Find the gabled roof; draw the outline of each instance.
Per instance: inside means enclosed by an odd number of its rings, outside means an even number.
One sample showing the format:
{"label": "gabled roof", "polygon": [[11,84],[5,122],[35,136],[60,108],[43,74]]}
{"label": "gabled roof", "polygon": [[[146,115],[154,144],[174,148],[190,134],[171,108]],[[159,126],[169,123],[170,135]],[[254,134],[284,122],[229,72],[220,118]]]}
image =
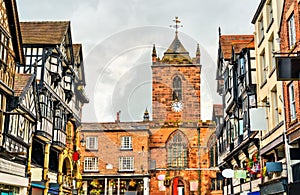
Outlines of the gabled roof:
{"label": "gabled roof", "polygon": [[230,59],[232,54],[232,47],[234,47],[234,49],[235,53],[239,53],[243,48],[254,48],[254,35],[222,35],[218,38],[220,39],[220,44],[224,59]]}
{"label": "gabled roof", "polygon": [[184,47],[180,41],[178,37],[178,36],[177,32],[173,41],[167,50],[164,54],[162,61],[165,61],[166,59],[171,61],[175,59],[176,58],[180,60],[188,60],[191,64],[192,62],[192,61],[189,55],[189,53]]}
{"label": "gabled roof", "polygon": [[26,91],[32,82],[33,78],[33,75],[31,74],[17,74],[15,75],[15,79],[14,88],[15,96],[21,96],[24,91]]}
{"label": "gabled roof", "polygon": [[64,36],[69,29],[70,27],[70,21],[35,21],[33,22],[20,22],[23,44],[60,44],[63,40]]}

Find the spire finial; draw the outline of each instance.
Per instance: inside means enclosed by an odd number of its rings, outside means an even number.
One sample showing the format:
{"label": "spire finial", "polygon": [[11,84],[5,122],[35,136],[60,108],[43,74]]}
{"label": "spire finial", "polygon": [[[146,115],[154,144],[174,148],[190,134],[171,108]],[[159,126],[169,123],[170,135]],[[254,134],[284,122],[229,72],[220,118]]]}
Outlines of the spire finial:
{"label": "spire finial", "polygon": [[201,55],[200,52],[200,48],[199,43],[197,43],[196,56],[200,56]]}
{"label": "spire finial", "polygon": [[175,33],[177,34],[178,33],[178,29],[181,27],[183,27],[183,25],[180,25],[181,21],[179,20],[177,16],[176,16],[174,20],[173,20],[175,24],[174,25],[170,25],[170,27],[175,28]]}
{"label": "spire finial", "polygon": [[149,113],[147,107],[146,107],[143,118],[144,120],[142,121],[146,122],[149,121]]}
{"label": "spire finial", "polygon": [[197,44],[196,55],[196,63],[199,64],[200,64],[200,56],[201,56],[199,43]]}
{"label": "spire finial", "polygon": [[153,44],[152,57],[157,57],[156,51],[155,44]]}

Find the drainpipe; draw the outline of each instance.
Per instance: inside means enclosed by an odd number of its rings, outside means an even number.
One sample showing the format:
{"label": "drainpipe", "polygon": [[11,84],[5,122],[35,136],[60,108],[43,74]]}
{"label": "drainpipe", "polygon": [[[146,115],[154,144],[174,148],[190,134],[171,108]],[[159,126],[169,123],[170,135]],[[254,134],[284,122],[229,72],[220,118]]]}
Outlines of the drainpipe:
{"label": "drainpipe", "polygon": [[198,139],[198,195],[201,195],[201,170],[200,155],[200,127],[197,127]]}
{"label": "drainpipe", "polygon": [[[282,108],[284,127],[284,137],[285,149],[286,165],[288,180],[288,184],[293,182],[293,180],[291,166],[290,151],[289,153],[290,145],[288,143],[286,132],[287,132],[286,125],[286,120],[284,99],[282,101],[282,98],[279,98],[282,103]],[[284,86],[282,81],[282,96],[284,93]]]}

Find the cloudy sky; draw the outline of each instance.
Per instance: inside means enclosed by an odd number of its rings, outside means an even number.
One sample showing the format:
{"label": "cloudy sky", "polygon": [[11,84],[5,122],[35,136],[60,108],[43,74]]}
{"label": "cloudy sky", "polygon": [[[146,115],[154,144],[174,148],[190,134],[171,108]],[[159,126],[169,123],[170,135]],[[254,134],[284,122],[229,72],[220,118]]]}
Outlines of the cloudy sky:
{"label": "cloudy sky", "polygon": [[212,0],[208,1],[200,0],[183,0],[164,1],[154,0],[148,1],[142,0],[44,0],[17,0],[20,21],[55,20],[70,20],[72,33],[73,43],[82,43],[84,49],[85,71],[87,84],[86,91],[91,102],[83,108],[83,121],[93,122],[98,121],[104,122],[114,121],[117,111],[121,110],[121,121],[135,121],[142,120],[143,113],[146,107],[151,112],[151,53],[153,44],[157,46],[158,55],[161,57],[174,38],[174,29],[169,27],[176,15],[182,22],[183,28],[180,28],[179,38],[192,57],[195,56],[197,42],[200,43],[202,71],[202,120],[210,119],[212,103],[220,103],[220,97],[216,94],[215,85],[215,74],[218,40],[218,30],[220,26],[223,34],[252,34],[254,28],[251,22],[260,0]]}

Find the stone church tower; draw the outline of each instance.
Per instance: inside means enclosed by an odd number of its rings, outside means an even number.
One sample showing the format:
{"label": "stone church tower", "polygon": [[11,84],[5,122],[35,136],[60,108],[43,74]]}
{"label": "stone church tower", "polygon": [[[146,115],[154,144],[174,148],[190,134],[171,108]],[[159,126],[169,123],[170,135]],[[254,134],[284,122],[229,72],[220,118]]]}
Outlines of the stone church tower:
{"label": "stone church tower", "polygon": [[[188,52],[179,39],[178,30],[180,22],[176,16],[175,23],[175,38],[161,59],[158,57],[155,46],[153,46],[152,57],[152,121],[150,124],[150,142],[149,146],[150,152],[150,195],[161,195],[166,194],[178,195],[201,194],[206,194],[210,189],[210,180],[211,174],[208,170],[209,166],[209,157],[207,144],[210,137],[214,131],[214,125],[210,122],[202,123],[200,119],[200,104],[201,100],[200,95],[201,72],[199,44],[195,46],[195,57],[191,58]],[[206,167],[206,171],[201,170]]]}
{"label": "stone church tower", "polygon": [[176,28],[175,38],[165,53],[161,60],[157,57],[155,45],[153,46],[152,59],[152,99],[153,121],[158,122],[177,122],[179,123],[184,121],[195,122],[200,121],[200,74],[201,70],[200,59],[200,53],[199,44],[197,47],[196,58],[192,59],[178,38],[178,32]]}

